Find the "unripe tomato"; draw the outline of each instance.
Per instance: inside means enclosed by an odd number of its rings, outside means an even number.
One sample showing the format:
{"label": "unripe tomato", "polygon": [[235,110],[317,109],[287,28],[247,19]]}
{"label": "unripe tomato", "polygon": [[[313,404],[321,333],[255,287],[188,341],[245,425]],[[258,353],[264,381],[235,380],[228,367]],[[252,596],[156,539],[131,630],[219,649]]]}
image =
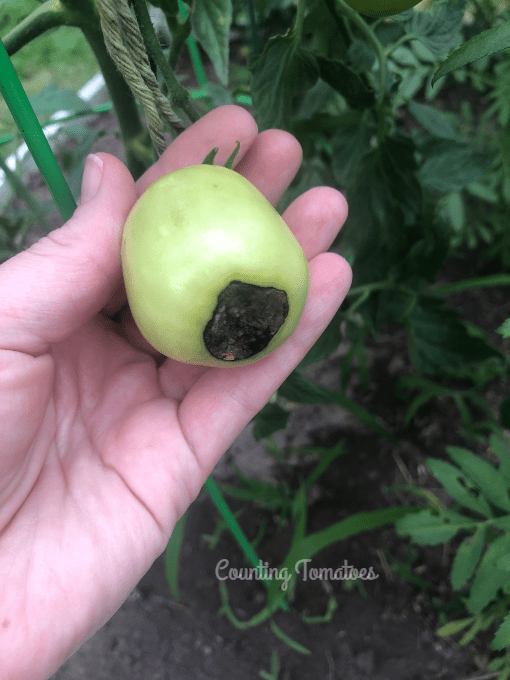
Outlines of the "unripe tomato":
{"label": "unripe tomato", "polygon": [[283,343],[295,329],[305,306],[309,283],[308,263],[299,243],[275,209],[251,183],[235,171],[214,165],[198,165],[184,168],[166,175],[150,186],[134,205],[124,226],[122,245],[122,265],[128,301],[136,324],[147,341],[163,354],[182,362],[210,366],[237,366],[251,363],[267,355]]}
{"label": "unripe tomato", "polygon": [[418,4],[422,0],[345,0],[350,6],[365,16],[376,17],[385,17],[398,14]]}

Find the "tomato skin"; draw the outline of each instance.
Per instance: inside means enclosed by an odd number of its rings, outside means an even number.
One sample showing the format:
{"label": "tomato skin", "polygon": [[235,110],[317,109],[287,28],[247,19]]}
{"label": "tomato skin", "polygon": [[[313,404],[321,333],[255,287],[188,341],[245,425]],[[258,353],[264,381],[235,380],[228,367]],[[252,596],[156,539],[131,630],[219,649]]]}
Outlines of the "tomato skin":
{"label": "tomato skin", "polygon": [[379,18],[383,17],[392,16],[400,13],[417,5],[422,0],[344,0],[354,9],[366,16]]}
{"label": "tomato skin", "polygon": [[[309,284],[309,273],[307,260],[298,242],[277,211],[251,183],[235,171],[211,164],[182,168],[163,177],[150,186],[133,207],[124,226],[122,242],[122,265],[128,301],[136,324],[147,341],[164,355],[185,363],[210,366],[235,367],[252,363],[273,351],[291,335],[300,319],[306,301]],[[217,305],[220,293],[234,280],[262,287],[273,287],[286,292],[289,306],[288,316],[267,347],[250,358],[231,361],[218,359],[209,352],[204,341],[203,332]]]}

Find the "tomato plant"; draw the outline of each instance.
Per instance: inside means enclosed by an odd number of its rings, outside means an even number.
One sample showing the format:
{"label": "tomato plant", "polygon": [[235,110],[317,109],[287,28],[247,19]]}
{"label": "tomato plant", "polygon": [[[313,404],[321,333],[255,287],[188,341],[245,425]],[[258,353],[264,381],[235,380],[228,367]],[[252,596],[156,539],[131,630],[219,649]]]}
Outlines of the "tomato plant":
{"label": "tomato plant", "polygon": [[124,227],[122,250],[122,262],[127,295],[133,317],[144,337],[160,352],[181,362],[211,366],[239,366],[258,360],[280,346],[296,328],[305,305],[309,284],[308,262],[299,244],[277,211],[251,183],[233,170],[213,165],[199,165],[184,168],[168,174],[150,186],[133,207]]}

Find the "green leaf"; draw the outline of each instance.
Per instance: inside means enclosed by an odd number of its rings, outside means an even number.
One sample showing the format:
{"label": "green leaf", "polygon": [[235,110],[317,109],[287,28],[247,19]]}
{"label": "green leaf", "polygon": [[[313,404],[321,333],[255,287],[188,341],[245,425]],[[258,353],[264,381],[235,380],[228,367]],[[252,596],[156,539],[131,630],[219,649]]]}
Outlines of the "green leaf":
{"label": "green leaf", "polygon": [[446,637],[454,635],[461,631],[473,622],[474,617],[467,617],[469,618],[460,619],[453,621],[449,622],[438,629],[436,632],[440,637]]}
{"label": "green leaf", "polygon": [[420,124],[432,135],[439,138],[447,139],[457,141],[462,141],[461,135],[455,131],[451,124],[448,116],[444,113],[433,107],[412,101],[409,105],[409,111]]}
{"label": "green leaf", "polygon": [[465,507],[473,511],[486,517],[491,517],[492,513],[484,497],[476,494],[476,490],[472,490],[472,482],[464,475],[460,469],[447,462],[438,459],[428,458],[425,464],[432,474],[443,486],[448,493],[458,502]]}
{"label": "green leaf", "polygon": [[333,461],[340,455],[344,455],[347,451],[343,440],[341,440],[331,447],[326,449],[320,460],[310,473],[304,482],[304,486],[308,487],[314,483],[328,468]]}
{"label": "green leaf", "polygon": [[480,559],[485,542],[485,525],[480,525],[473,535],[465,538],[459,547],[453,562],[451,576],[452,586],[454,590],[460,590],[468,581],[472,576],[477,565]]}
{"label": "green leaf", "polygon": [[371,413],[356,402],[342,395],[338,392],[314,384],[295,369],[284,382],[278,390],[278,394],[289,400],[298,403],[334,403],[352,413],[369,427],[382,436],[394,442],[394,437]]}
{"label": "green leaf", "polygon": [[444,193],[457,191],[478,180],[484,176],[492,166],[496,158],[496,152],[478,152],[470,146],[444,139],[424,146],[422,150],[424,156],[424,160],[418,174],[424,186],[433,191]]}
{"label": "green leaf", "polygon": [[169,14],[178,14],[179,10],[178,0],[150,0],[150,4],[151,4]]}
{"label": "green leaf", "polygon": [[408,33],[418,36],[423,44],[434,54],[444,54],[452,48],[462,28],[465,10],[465,0],[450,0],[436,5],[433,11],[423,12],[414,11],[409,13],[410,20],[406,21]]}
{"label": "green leaf", "polygon": [[317,64],[313,56],[300,45],[293,34],[288,34],[284,36],[274,36],[268,41],[262,54],[249,60],[248,67],[252,73],[252,93],[254,104],[258,113],[257,119],[261,128],[266,129],[272,127],[289,128],[293,112],[295,108],[295,98],[314,85],[319,75]]}
{"label": "green leaf", "polygon": [[358,169],[358,167],[363,158],[372,152],[371,140],[376,133],[375,125],[364,116],[358,114],[355,121],[347,120],[343,125],[339,125],[330,142],[332,149],[332,167],[333,173],[340,186],[347,184]]}
{"label": "green leaf", "polygon": [[[447,395],[449,394],[449,390],[441,385],[430,382],[428,385],[424,386],[422,390],[410,403],[406,415],[405,424],[408,425],[420,408],[428,402],[437,397]],[[404,380],[400,384],[405,385]]]}
{"label": "green leaf", "polygon": [[180,598],[178,583],[179,560],[184,534],[187,512],[176,523],[166,548],[165,557],[165,570],[166,578],[172,594],[178,602]]}
{"label": "green leaf", "polygon": [[501,569],[505,571],[510,571],[510,553],[507,553],[501,557],[497,560],[496,565],[499,569]]}
{"label": "green leaf", "polygon": [[32,95],[29,99],[36,114],[47,116],[61,110],[71,113],[81,111],[92,110],[91,104],[80,98],[74,90],[68,89],[59,89],[58,84],[52,83],[43,88],[37,95]]}
{"label": "green leaf", "polygon": [[496,564],[499,558],[510,551],[510,534],[506,534],[497,538],[487,549],[481,561],[473,581],[469,597],[466,604],[468,611],[474,614],[481,611],[496,598],[498,590],[508,581],[508,572],[497,568]]}
{"label": "green leaf", "polygon": [[510,614],[507,614],[497,631],[495,636],[491,644],[491,649],[496,650],[501,650],[510,645]]}
{"label": "green leaf", "polygon": [[276,432],[286,428],[291,414],[278,404],[274,403],[267,403],[257,414],[254,418],[254,422],[253,435],[256,441],[266,438]]}
{"label": "green leaf", "polygon": [[487,499],[502,510],[510,511],[510,500],[508,494],[508,488],[502,476],[492,465],[479,456],[464,448],[449,445],[446,449],[449,455],[453,460],[473,481],[481,490]]}
{"label": "green leaf", "polygon": [[510,441],[508,437],[502,434],[492,433],[489,441],[490,447],[499,460],[499,471],[506,481],[507,485],[510,486]]}
{"label": "green leaf", "polygon": [[440,78],[463,66],[476,60],[496,53],[510,47],[510,20],[493,27],[475,36],[465,43],[451,54],[436,72],[432,80],[432,85]]}
{"label": "green leaf", "polygon": [[510,319],[508,319],[495,331],[507,339],[510,338]]}
{"label": "green leaf", "polygon": [[[293,544],[280,569],[286,569],[291,576],[297,574],[297,564],[306,560],[311,560],[313,556],[329,545],[353,535],[389,524],[410,513],[416,512],[417,508],[401,506],[397,506],[378,510],[358,513],[342,520],[316,533],[306,536]],[[281,583],[275,579],[270,584],[267,607],[271,611],[275,611],[285,594],[281,589]],[[379,575],[373,574],[369,578],[376,579]]]}
{"label": "green leaf", "polygon": [[193,29],[197,38],[210,58],[220,82],[226,87],[228,83],[229,43],[229,35],[233,17],[232,0],[195,0],[192,18]]}
{"label": "green leaf", "polygon": [[369,89],[361,77],[339,60],[317,56],[315,57],[319,70],[320,77],[326,82],[335,90],[344,97],[349,106],[354,109],[364,109],[373,106],[375,102],[375,96],[373,90]]}
{"label": "green leaf", "polygon": [[383,492],[388,493],[401,490],[410,492],[422,497],[431,507],[432,509],[440,512],[446,509],[445,505],[441,501],[431,490],[418,487],[408,484],[396,484],[388,487]]}
{"label": "green leaf", "polygon": [[500,517],[494,520],[493,522],[493,526],[504,531],[510,532],[510,515],[505,515],[507,516]]}
{"label": "green leaf", "polygon": [[397,133],[358,161],[347,186],[347,193],[349,200],[349,215],[341,236],[341,254],[354,264],[354,285],[383,280],[389,276],[390,269],[406,255],[417,238],[423,238],[423,231],[417,234],[408,227],[415,224],[423,212],[423,199],[422,190],[416,176],[415,144],[411,139]]}
{"label": "green leaf", "polygon": [[416,370],[422,373],[434,374],[439,372],[454,373],[458,369],[462,369],[470,363],[481,362],[491,357],[501,357],[500,353],[481,337],[475,337],[469,331],[468,327],[459,318],[458,312],[445,307],[442,299],[422,294],[406,320],[409,353]]}
{"label": "green leaf", "polygon": [[402,536],[410,535],[412,541],[420,545],[437,545],[446,542],[455,536],[459,530],[472,528],[474,521],[459,514],[452,511],[446,510],[438,513],[434,513],[429,509],[425,509],[417,513],[408,515],[397,521],[395,527],[398,534]]}
{"label": "green leaf", "polygon": [[506,655],[503,656],[494,658],[487,666],[487,671],[492,671],[502,667],[504,664],[506,660]]}

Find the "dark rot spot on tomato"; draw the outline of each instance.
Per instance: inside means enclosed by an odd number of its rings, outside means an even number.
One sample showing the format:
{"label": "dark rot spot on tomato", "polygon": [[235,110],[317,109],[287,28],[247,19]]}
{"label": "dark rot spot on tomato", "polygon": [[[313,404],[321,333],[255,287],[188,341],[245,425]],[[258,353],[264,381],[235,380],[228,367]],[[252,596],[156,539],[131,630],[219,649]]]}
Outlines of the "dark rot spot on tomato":
{"label": "dark rot spot on tomato", "polygon": [[205,345],[212,356],[224,361],[235,361],[249,358],[264,350],[283,324],[289,313],[289,306],[286,292],[272,287],[262,287],[233,280],[223,290],[218,297],[218,302],[214,310],[212,317],[206,326],[203,334]]}

